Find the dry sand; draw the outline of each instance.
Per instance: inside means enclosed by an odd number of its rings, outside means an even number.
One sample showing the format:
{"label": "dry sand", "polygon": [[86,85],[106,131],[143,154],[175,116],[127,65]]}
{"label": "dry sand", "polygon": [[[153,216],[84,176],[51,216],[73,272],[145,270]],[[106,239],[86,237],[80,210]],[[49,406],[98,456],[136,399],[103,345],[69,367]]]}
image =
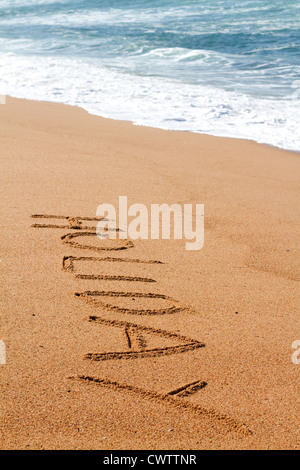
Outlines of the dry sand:
{"label": "dry sand", "polygon": [[[292,342],[300,338],[296,270],[299,259],[296,234],[299,215],[299,155],[252,142],[139,127],[90,115],[82,109],[62,105],[7,98],[7,105],[0,105],[1,203],[1,244],[2,302],[0,337],[7,345],[7,365],[0,365],[1,385],[1,449],[286,449],[299,448],[299,366],[292,363]],[[95,218],[97,205],[105,202],[117,205],[119,195],[127,195],[129,204],[174,203],[205,203],[205,245],[201,251],[185,251],[185,240],[136,240],[133,247],[119,251],[90,250],[66,243],[61,237],[69,233],[79,233],[78,220],[30,217],[35,214]],[[101,242],[94,236],[68,240],[100,248],[119,246],[117,242]],[[114,296],[73,295],[86,291],[117,292]],[[81,224],[91,231],[95,221],[83,220]],[[146,294],[133,298],[128,292]],[[40,228],[44,224],[63,228]],[[140,262],[154,260],[161,263]]]}

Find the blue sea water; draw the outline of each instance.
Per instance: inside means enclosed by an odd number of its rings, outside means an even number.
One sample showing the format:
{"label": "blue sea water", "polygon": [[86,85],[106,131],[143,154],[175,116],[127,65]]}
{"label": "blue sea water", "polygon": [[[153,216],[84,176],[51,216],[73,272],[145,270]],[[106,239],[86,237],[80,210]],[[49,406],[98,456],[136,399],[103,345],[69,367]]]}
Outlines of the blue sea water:
{"label": "blue sea water", "polygon": [[92,113],[111,118],[128,120],[141,125],[251,139],[291,150],[300,150],[300,0],[50,0],[0,0],[0,93],[20,97],[61,102],[80,106]]}

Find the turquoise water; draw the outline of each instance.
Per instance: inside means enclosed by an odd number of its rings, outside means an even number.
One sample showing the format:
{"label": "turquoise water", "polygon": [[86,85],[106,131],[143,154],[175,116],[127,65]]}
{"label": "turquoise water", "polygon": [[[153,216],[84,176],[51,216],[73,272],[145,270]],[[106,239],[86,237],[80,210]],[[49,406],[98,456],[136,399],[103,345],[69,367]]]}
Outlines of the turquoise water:
{"label": "turquoise water", "polygon": [[79,0],[52,1],[48,0],[0,0],[0,92],[15,96],[62,102],[81,106],[93,113],[112,118],[129,120],[142,125],[250,139],[300,151],[300,0],[212,0],[206,1],[184,0],[137,1],[113,0],[109,1]]}

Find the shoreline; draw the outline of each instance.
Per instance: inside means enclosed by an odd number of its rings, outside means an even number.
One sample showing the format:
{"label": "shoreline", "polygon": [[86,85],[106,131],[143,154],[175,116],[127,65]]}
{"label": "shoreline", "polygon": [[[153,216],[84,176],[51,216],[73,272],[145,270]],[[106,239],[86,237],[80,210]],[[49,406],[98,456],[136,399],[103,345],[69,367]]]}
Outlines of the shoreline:
{"label": "shoreline", "polygon": [[128,120],[124,120],[116,118],[111,118],[103,116],[99,114],[95,114],[91,112],[86,109],[81,105],[74,105],[62,102],[51,101],[41,100],[35,100],[28,98],[22,98],[16,97],[9,95],[4,95],[4,97],[18,100],[31,101],[35,101],[39,103],[51,103],[80,109],[88,113],[89,115],[112,121],[122,122],[130,124],[137,127],[147,128],[152,129],[156,129],[168,132],[178,132],[196,134],[224,139],[230,139],[235,140],[255,143],[259,145],[264,145],[275,149],[293,153],[300,154],[300,149],[298,150],[285,149],[285,148],[251,139],[240,137],[224,136],[212,133],[208,133],[196,131],[188,130],[183,130],[165,129],[161,127],[157,127],[140,124],[136,124],[134,121]]}
{"label": "shoreline", "polygon": [[[250,141],[182,131],[169,131],[96,116],[79,107],[50,102],[24,100],[8,97],[6,105],[0,105],[0,132],[2,223],[1,252],[3,311],[0,320],[0,339],[6,343],[6,365],[0,365],[0,381],[2,417],[0,424],[0,449],[299,449],[298,415],[299,366],[292,362],[292,343],[299,338],[299,294],[297,280],[299,247],[296,223],[299,219],[298,153]],[[128,197],[129,204],[205,204],[205,242],[201,251],[185,251],[185,240],[134,240],[130,249],[119,250],[112,240],[108,245],[83,234],[93,232],[97,207],[102,203],[116,204],[120,195]],[[75,245],[66,234],[76,234]]]}

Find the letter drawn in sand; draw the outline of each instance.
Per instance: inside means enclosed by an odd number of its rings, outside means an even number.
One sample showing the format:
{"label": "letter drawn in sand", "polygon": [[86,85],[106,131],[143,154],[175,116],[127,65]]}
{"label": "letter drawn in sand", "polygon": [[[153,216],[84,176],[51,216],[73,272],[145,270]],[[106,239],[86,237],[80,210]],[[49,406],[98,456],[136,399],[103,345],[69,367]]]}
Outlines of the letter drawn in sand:
{"label": "letter drawn in sand", "polygon": [[[130,240],[110,239],[108,238],[103,240],[103,244],[95,232],[81,232],[79,233],[69,233],[60,237],[63,243],[79,249],[85,249],[95,251],[111,251],[124,250],[130,248],[134,246]],[[93,244],[83,244],[79,243],[73,239],[80,237],[87,237],[92,240]]]}
{"label": "letter drawn in sand", "polygon": [[106,275],[101,273],[97,273],[85,274],[79,272],[80,268],[81,267],[77,268],[78,265],[89,264],[91,265],[96,264],[101,267],[101,264],[110,263],[108,264],[117,263],[123,263],[123,265],[132,267],[133,264],[137,265],[146,264],[163,264],[159,261],[146,261],[135,259],[122,258],[108,257],[84,257],[64,256],[62,264],[63,270],[74,273],[76,279],[81,279],[104,280],[118,281],[141,282],[156,282],[154,279],[150,278],[126,275]]}
{"label": "letter drawn in sand", "polygon": [[[184,353],[188,351],[192,351],[204,347],[205,344],[182,335],[164,330],[138,325],[127,321],[111,320],[104,319],[96,316],[90,316],[88,321],[96,323],[123,329],[128,347],[126,351],[121,351],[94,353],[89,353],[84,356],[84,359],[95,361],[102,361],[126,359],[140,359],[150,357],[158,357]],[[146,335],[150,337],[159,337],[173,340],[175,344],[171,346],[164,346],[152,348],[147,347]]]}
{"label": "letter drawn in sand", "polygon": [[[85,230],[96,230],[96,224],[90,226],[88,225],[83,225],[83,223],[92,222],[98,222],[104,219],[103,217],[92,217],[70,216],[51,215],[43,214],[35,214],[30,217],[37,219],[42,219],[46,223],[38,223],[32,224],[32,227],[37,228],[51,228],[62,229]],[[65,223],[60,224],[57,222],[60,220]]]}
{"label": "letter drawn in sand", "polygon": [[[182,312],[189,309],[182,306],[175,300],[167,295],[152,293],[130,292],[106,291],[87,291],[83,292],[77,292],[73,295],[97,306],[103,307],[107,310],[135,315],[159,315],[172,314]],[[171,305],[170,307],[156,308],[158,307],[150,308],[130,308],[123,306],[114,305],[102,299],[104,298],[125,298],[134,301],[137,299],[148,299],[155,300],[160,299]]]}

